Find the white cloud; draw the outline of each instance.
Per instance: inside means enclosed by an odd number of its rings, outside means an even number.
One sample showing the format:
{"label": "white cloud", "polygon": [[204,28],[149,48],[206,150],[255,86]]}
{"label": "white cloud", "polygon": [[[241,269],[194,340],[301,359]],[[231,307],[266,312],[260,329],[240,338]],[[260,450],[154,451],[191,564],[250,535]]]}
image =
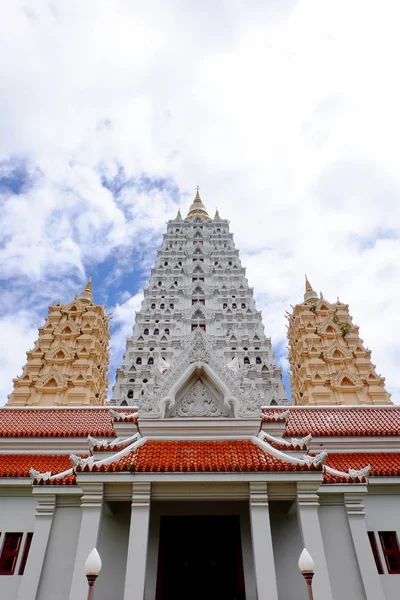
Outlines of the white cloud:
{"label": "white cloud", "polygon": [[[217,204],[221,215],[228,218],[265,316],[266,331],[277,345],[284,342],[284,309],[302,299],[303,274],[306,270],[315,286],[322,288],[327,298],[345,300],[390,389],[400,403],[396,366],[400,350],[397,301],[399,287],[400,177],[398,172],[400,88],[396,77],[400,43],[397,30],[400,8],[394,1],[334,2],[307,1],[272,3],[181,2],[71,1],[19,0],[0,5],[0,20],[5,23],[0,42],[0,63],[3,93],[0,98],[0,160],[22,156],[35,178],[34,185],[18,197],[8,197],[0,213],[0,226],[3,237],[0,276],[8,280],[7,293],[24,285],[33,295],[51,277],[63,277],[69,291],[75,279],[83,279],[86,265],[99,263],[116,250],[137,247],[143,252],[165,228],[165,220],[174,215],[176,194],[169,186],[147,192],[139,187],[125,189],[117,199],[101,185],[101,174],[111,178],[122,168],[126,178],[167,178],[179,186],[182,208],[188,205],[197,182],[210,213]],[[8,350],[0,355],[0,366],[8,361]],[[14,309],[3,318],[15,324]],[[121,335],[113,340],[114,347],[123,342]]]}
{"label": "white cloud", "polygon": [[10,318],[4,318],[0,319],[0,346],[1,350],[0,371],[0,403],[2,404],[6,401],[7,397],[12,391],[12,379],[20,375],[22,371],[22,366],[26,361],[26,352],[33,348],[34,342],[37,338],[37,324],[32,321],[32,314],[27,312],[18,312]]}

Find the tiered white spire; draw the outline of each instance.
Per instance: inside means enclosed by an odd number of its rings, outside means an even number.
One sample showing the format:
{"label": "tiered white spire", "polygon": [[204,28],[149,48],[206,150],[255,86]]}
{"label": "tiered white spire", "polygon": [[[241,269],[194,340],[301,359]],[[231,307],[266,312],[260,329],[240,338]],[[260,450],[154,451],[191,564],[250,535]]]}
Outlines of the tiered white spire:
{"label": "tiered white spire", "polygon": [[[199,415],[199,402],[220,408],[220,415],[258,414],[262,405],[287,403],[281,379],[281,370],[274,365],[270,339],[265,336],[260,312],[256,309],[252,290],[249,286],[226,219],[221,219],[217,211],[214,219],[210,218],[198,191],[185,220],[179,214],[169,222],[144,297],[141,309],[137,314],[132,337],[128,339],[123,366],[118,370],[112,403],[137,405],[145,416],[182,416]],[[193,339],[194,331],[201,332]],[[157,406],[156,397],[163,406]],[[184,408],[177,405],[184,401]],[[163,398],[159,398],[162,389]]]}

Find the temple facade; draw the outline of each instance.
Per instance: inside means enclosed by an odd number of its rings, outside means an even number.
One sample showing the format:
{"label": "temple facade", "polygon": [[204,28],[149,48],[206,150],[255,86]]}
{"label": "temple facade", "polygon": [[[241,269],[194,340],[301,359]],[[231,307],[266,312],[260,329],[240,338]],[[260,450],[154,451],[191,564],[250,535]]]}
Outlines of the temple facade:
{"label": "temple facade", "polygon": [[40,328],[38,338],[33,349],[27,352],[27,361],[20,376],[13,380],[14,391],[9,395],[7,406],[78,406],[103,405],[106,399],[108,386],[109,336],[108,319],[102,307],[93,303],[91,279],[89,280],[83,292],[68,304],[58,303],[49,307],[49,312],[44,325]]}
{"label": "temple facade", "polygon": [[[95,546],[102,558],[102,569],[94,587],[93,600],[307,600],[307,586],[296,564],[304,546],[315,560],[314,600],[395,600],[400,572],[400,408],[391,404],[344,305],[320,300],[307,283],[305,304],[295,308],[288,320],[293,396],[297,404],[320,403],[320,389],[328,390],[323,406],[298,406],[287,399],[273,355],[226,220],[217,215],[211,220],[198,193],[186,216],[170,221],[127,346],[110,402],[96,407],[105,399],[106,383],[100,365],[107,367],[108,321],[92,302],[90,286],[68,306],[54,305],[35,345],[39,361],[30,353],[21,379],[16,379],[9,404],[0,411],[0,597],[9,600],[86,600],[88,588],[83,564]],[[87,386],[97,369],[101,383],[88,395],[76,373],[85,373]],[[345,371],[336,390],[332,365]],[[55,384],[36,387],[42,374]],[[60,350],[71,362],[54,362]],[[318,373],[325,385],[313,384]],[[58,397],[58,380],[66,386]]]}
{"label": "temple facade", "polygon": [[287,315],[288,320],[289,358],[291,373],[291,392],[295,403],[301,405],[380,405],[391,404],[390,396],[384,388],[385,379],[378,375],[371,361],[371,351],[364,347],[363,341],[359,336],[359,328],[354,324],[349,312],[349,306],[339,301],[332,304],[314,291],[306,277],[306,287],[303,303],[294,306],[292,313]]}

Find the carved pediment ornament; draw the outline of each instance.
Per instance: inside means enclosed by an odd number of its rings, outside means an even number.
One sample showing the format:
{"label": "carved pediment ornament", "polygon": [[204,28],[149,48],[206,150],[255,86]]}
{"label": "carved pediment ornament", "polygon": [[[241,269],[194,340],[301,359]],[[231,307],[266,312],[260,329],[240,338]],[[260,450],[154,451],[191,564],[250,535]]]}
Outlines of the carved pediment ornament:
{"label": "carved pediment ornament", "polygon": [[173,409],[170,416],[189,417],[229,417],[229,411],[217,401],[203,382],[199,378],[182,399]]}
{"label": "carved pediment ornament", "polygon": [[251,388],[245,396],[240,387],[240,378],[227,368],[223,360],[219,358],[213,350],[213,346],[208,335],[197,328],[188,338],[183,346],[180,354],[174,361],[167,373],[163,378],[162,385],[155,391],[146,391],[138,402],[141,413],[149,416],[162,417],[161,400],[168,397],[172,388],[192,365],[196,363],[199,367],[203,364],[207,364],[229,391],[229,398],[238,400],[238,416],[258,416],[262,402],[257,389]]}
{"label": "carved pediment ornament", "polygon": [[79,335],[80,331],[79,327],[78,326],[75,321],[71,320],[66,321],[58,324],[54,330],[54,335],[59,335],[63,334],[64,330],[68,327],[72,333],[68,333],[68,336],[72,336]]}
{"label": "carved pediment ornament", "polygon": [[64,375],[60,373],[56,367],[54,367],[47,373],[39,377],[35,385],[36,389],[43,390],[53,379],[56,384],[55,386],[51,386],[50,388],[58,391],[67,389],[67,381]]}
{"label": "carved pediment ornament", "polygon": [[346,388],[349,386],[343,385],[343,380],[346,379],[351,382],[351,383],[355,388],[360,389],[364,386],[361,380],[357,375],[346,370],[342,369],[331,376],[331,385],[333,389],[338,388],[342,388],[342,387]]}
{"label": "carved pediment ornament", "polygon": [[74,350],[62,343],[61,343],[54,346],[46,353],[45,358],[47,360],[54,360],[58,358],[57,354],[61,353],[65,356],[61,357],[66,360],[73,360],[75,356],[75,350]]}

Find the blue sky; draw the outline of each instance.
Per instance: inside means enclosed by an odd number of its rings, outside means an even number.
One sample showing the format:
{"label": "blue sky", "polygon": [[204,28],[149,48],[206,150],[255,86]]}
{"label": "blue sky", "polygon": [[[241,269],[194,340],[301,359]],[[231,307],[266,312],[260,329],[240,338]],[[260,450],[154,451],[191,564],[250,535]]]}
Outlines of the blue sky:
{"label": "blue sky", "polygon": [[397,316],[400,281],[400,177],[398,167],[400,148],[399,87],[395,76],[400,47],[397,29],[399,7],[396,2],[321,2],[316,0],[189,3],[127,0],[89,1],[18,0],[0,5],[0,22],[7,24],[0,37],[1,86],[0,117],[0,403],[5,401],[51,301],[71,299],[93,275],[96,299],[113,313],[112,366],[118,365],[145,282],[168,219],[189,206],[198,183],[207,208],[228,218],[268,333],[272,339],[278,360],[287,370],[284,310],[302,299],[304,272],[329,301],[347,301],[362,337],[395,400],[400,403],[400,389],[397,372],[400,356],[400,321]]}

